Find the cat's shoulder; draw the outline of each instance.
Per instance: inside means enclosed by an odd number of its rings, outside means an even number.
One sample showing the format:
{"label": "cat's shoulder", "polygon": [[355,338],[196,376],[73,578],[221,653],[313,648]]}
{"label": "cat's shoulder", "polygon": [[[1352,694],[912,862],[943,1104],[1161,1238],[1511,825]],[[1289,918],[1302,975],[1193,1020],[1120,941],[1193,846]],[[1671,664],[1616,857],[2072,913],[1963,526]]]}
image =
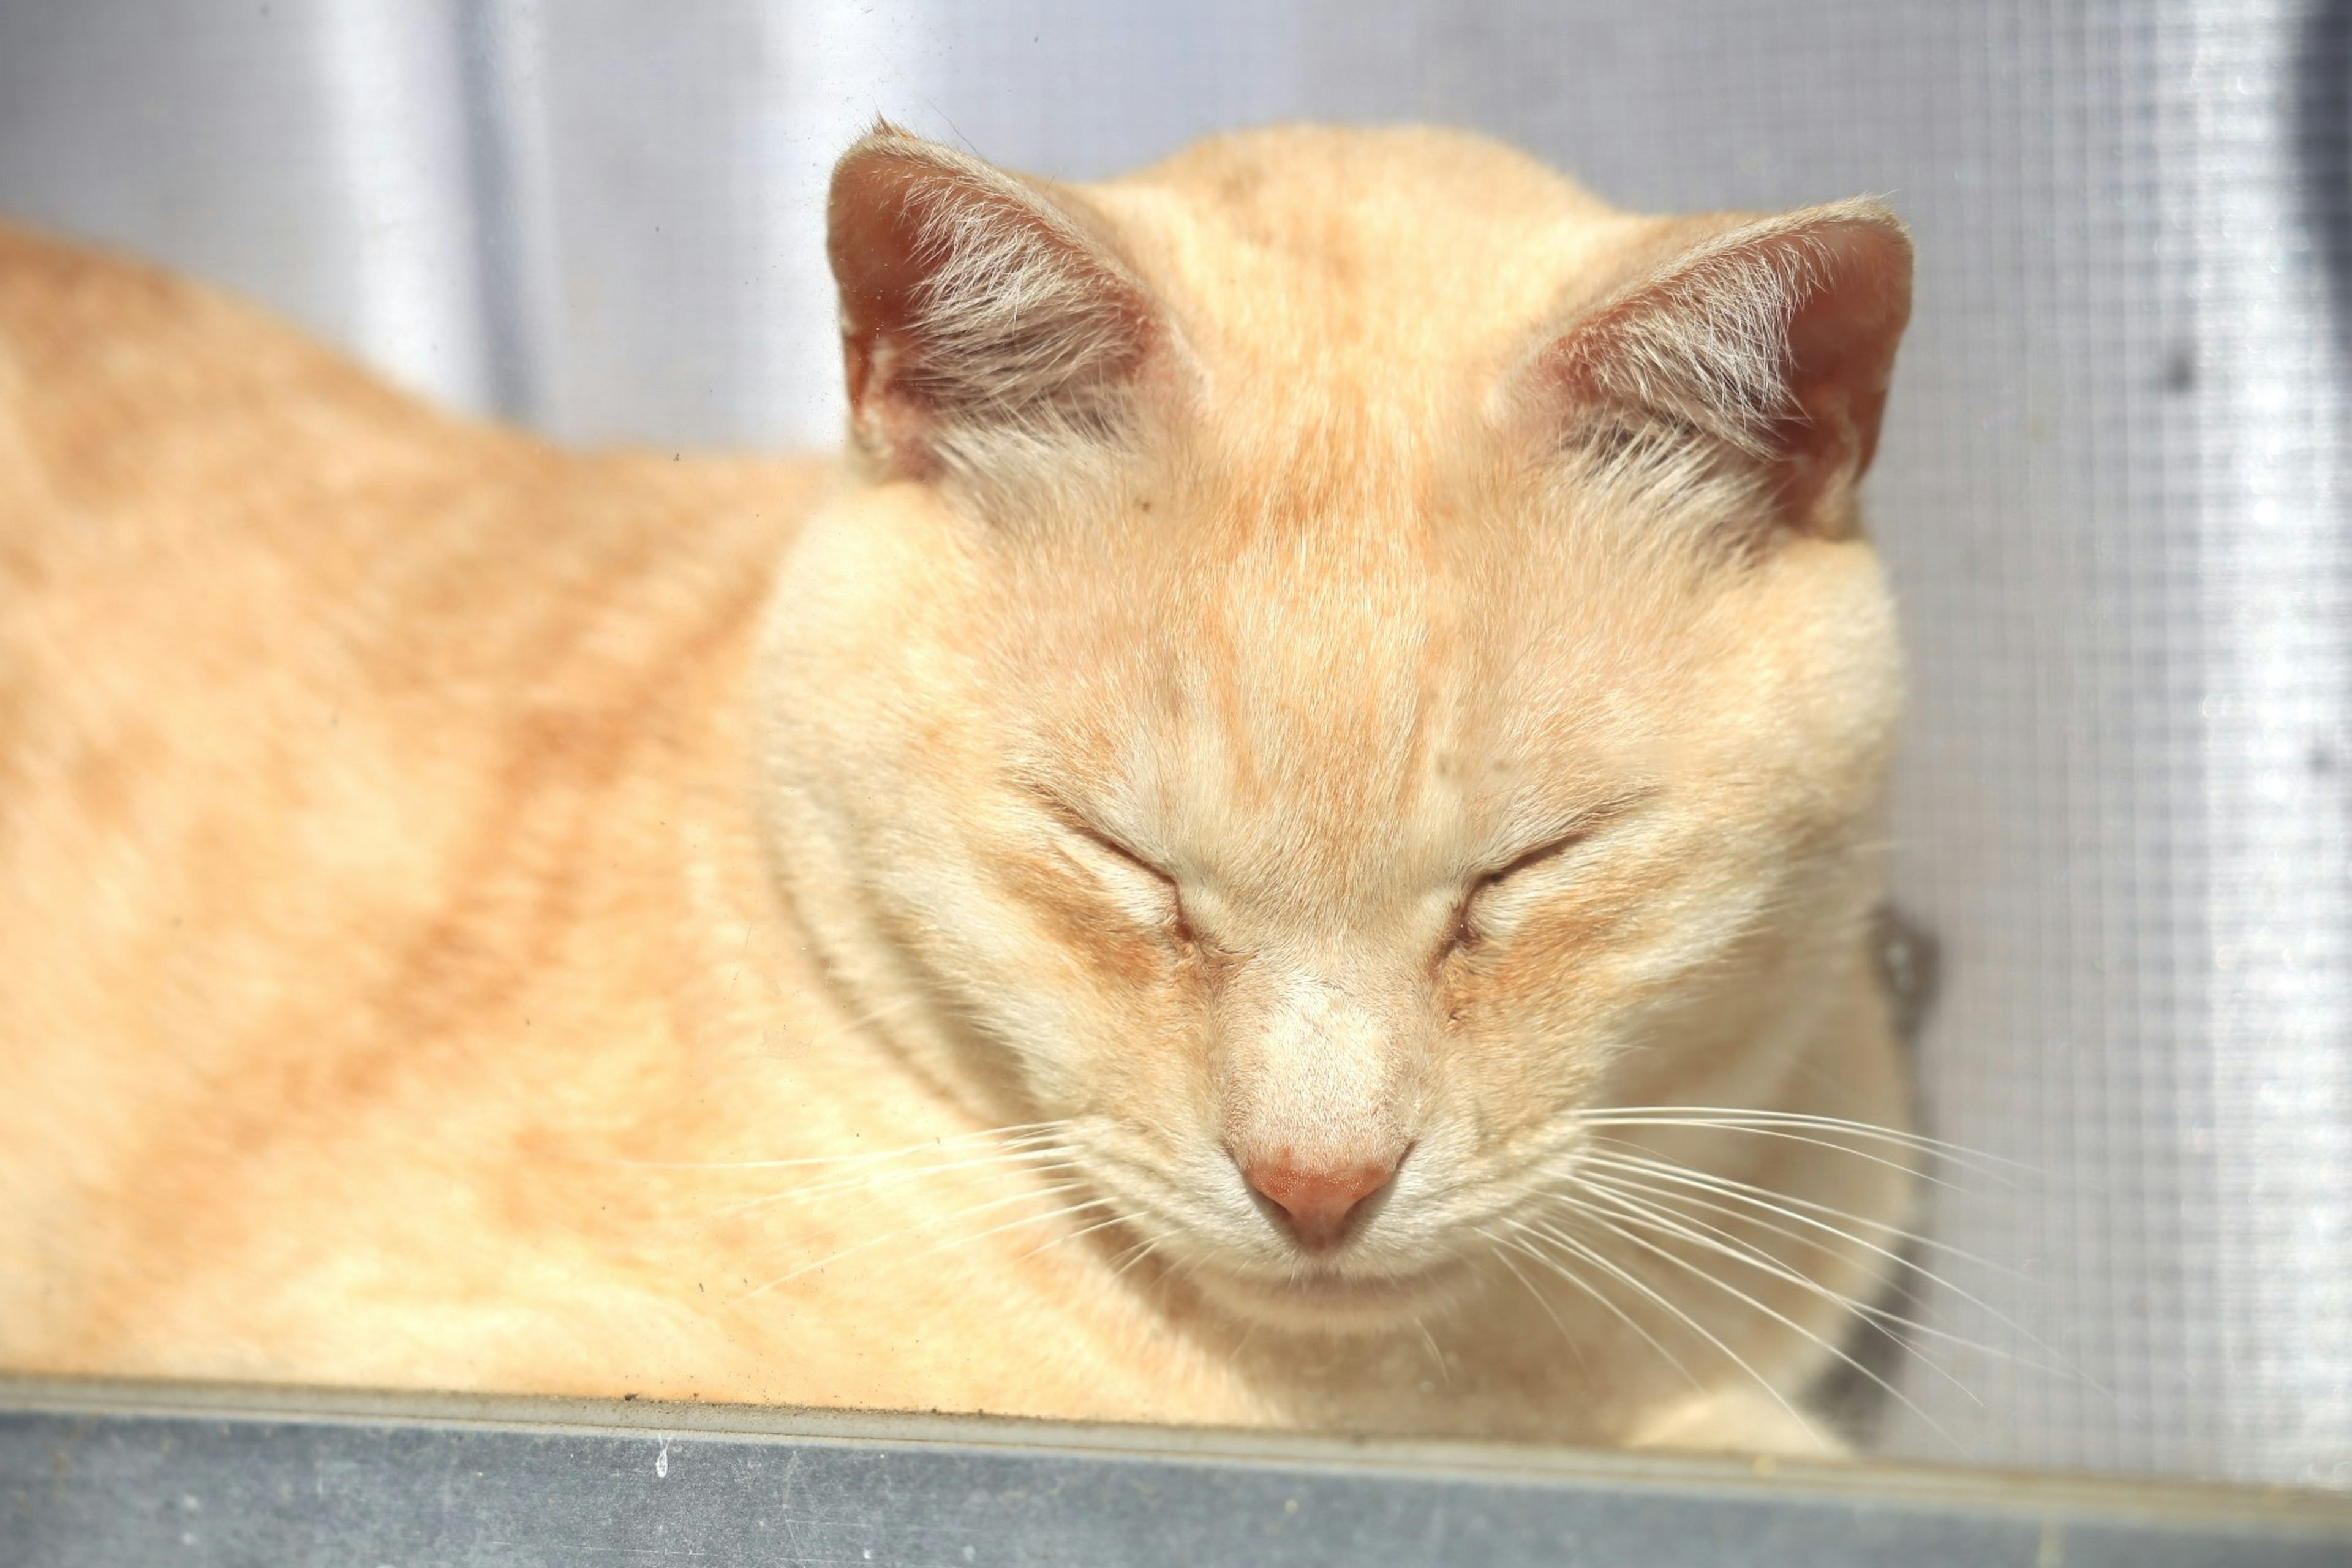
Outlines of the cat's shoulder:
{"label": "cat's shoulder", "polygon": [[186,307],[194,289],[186,282],[163,268],[0,216],[0,316],[14,325],[31,323],[30,311],[42,307],[77,310],[120,309],[126,316],[175,305]]}
{"label": "cat's shoulder", "polygon": [[248,347],[290,351],[301,345],[299,333],[221,292],[156,264],[0,216],[0,344],[19,357],[103,347],[119,362],[122,347],[144,340],[241,337]]}
{"label": "cat's shoulder", "polygon": [[161,420],[185,430],[230,420],[267,423],[273,412],[297,406],[317,411],[342,409],[366,423],[398,422],[422,409],[343,354],[299,328],[220,289],[152,262],[0,218],[0,419],[15,416],[16,456],[69,457],[82,448],[120,448],[123,439]]}

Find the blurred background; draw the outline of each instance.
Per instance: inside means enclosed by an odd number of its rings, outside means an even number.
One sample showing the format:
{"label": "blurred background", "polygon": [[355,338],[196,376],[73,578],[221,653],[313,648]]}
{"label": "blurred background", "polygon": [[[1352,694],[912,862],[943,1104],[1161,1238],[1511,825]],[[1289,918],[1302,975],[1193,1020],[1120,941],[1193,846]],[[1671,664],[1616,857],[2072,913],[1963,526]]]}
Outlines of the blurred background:
{"label": "blurred background", "polygon": [[1923,1335],[1877,1418],[1874,1447],[1920,1458],[2352,1487],[2352,561],[2346,444],[2352,395],[2352,3],[1648,0],[1637,6],[1547,0],[1205,0],[1160,6],[1066,0],[623,4],[616,0],[346,0],[311,5],[12,0],[0,7],[0,212],[157,257],[289,313],[427,395],[581,442],[774,448],[833,445],[843,417],[820,201],[831,159],[877,114],[1016,167],[1077,179],[1113,174],[1213,131],[1277,120],[1437,121],[1507,137],[1634,208],[1775,207],[1879,193],[1915,227],[1919,302],[1869,500],[1906,611],[1916,696],[1899,789],[1898,898],[1941,945],[1943,985],[1920,1047],[1927,1131],[2028,1167],[2010,1184],[1953,1172],[1927,1215],[1946,1285],[1922,1292]]}

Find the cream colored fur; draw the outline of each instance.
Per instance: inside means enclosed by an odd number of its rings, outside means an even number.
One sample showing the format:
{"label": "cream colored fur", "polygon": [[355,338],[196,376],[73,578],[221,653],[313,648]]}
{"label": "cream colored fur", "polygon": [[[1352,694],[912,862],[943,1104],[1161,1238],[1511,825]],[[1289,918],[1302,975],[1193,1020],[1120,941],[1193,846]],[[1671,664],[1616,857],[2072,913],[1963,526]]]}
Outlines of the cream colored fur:
{"label": "cream colored fur", "polygon": [[[28,1371],[535,1391],[1788,1448],[1826,1441],[1800,1402],[1880,1281],[1909,1192],[1903,1087],[1865,952],[1900,680],[1887,594],[1851,517],[1908,278],[1900,229],[1865,203],[1767,219],[1631,217],[1493,144],[1438,132],[1268,132],[1223,140],[1097,188],[1026,183],[886,129],[852,152],[835,196],[856,458],[849,466],[574,455],[424,411],[284,330],[182,282],[20,234],[0,238],[0,1366]],[[1250,1161],[1335,1164],[1402,1158],[1336,1251],[1305,1251],[1242,1174]],[[1739,1125],[1641,1125],[1616,1107],[1744,1110]],[[1778,1114],[1853,1118],[1889,1132],[1791,1137]],[[1808,1231],[1738,1194],[1837,1219]],[[1634,1218],[1643,1189],[1682,1229]]]}

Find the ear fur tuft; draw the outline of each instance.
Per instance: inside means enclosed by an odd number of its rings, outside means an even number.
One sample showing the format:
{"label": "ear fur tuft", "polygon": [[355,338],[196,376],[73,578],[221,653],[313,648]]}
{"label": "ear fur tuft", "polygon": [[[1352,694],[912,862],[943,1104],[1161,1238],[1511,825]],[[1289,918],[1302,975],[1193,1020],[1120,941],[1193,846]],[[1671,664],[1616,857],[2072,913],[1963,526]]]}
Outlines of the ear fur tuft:
{"label": "ear fur tuft", "polygon": [[1780,521],[1805,531],[1835,535],[1851,528],[1853,489],[1874,455],[1895,353],[1910,306],[1911,249],[1904,228],[1884,207],[1856,199],[1738,226],[1683,251],[1581,317],[1542,357],[1545,376],[1565,397],[1570,438],[1604,431],[1633,449],[1666,452],[1676,443],[1655,433],[1661,424],[1684,442],[1700,438],[1761,479]]}
{"label": "ear fur tuft", "polygon": [[1136,380],[1167,333],[1160,309],[1070,198],[882,123],[849,150],[835,168],[829,202],[829,254],[840,289],[845,368],[856,444],[888,473],[927,480],[988,471],[1038,447],[1108,442],[1125,426]]}

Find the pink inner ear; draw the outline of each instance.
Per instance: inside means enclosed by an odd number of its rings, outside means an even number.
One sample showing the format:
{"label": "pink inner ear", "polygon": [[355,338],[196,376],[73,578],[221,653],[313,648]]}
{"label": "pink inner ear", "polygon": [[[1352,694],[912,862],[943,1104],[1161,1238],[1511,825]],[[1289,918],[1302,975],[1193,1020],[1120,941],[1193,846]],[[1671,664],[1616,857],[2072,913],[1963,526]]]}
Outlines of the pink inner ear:
{"label": "pink inner ear", "polygon": [[1909,313],[1909,243],[1891,216],[1865,208],[1776,223],[1702,244],[1630,292],[1590,315],[1561,338],[1543,362],[1573,411],[1601,408],[1669,421],[1694,440],[1712,437],[1740,462],[1762,464],[1781,522],[1808,531],[1836,532],[1845,526],[1853,487],[1874,456],[1897,342]]}
{"label": "pink inner ear", "polygon": [[828,255],[841,294],[845,332],[852,337],[908,336],[919,326],[926,307],[926,287],[946,257],[932,228],[943,209],[967,208],[981,221],[1019,226],[1024,217],[1002,193],[977,184],[962,172],[920,155],[867,142],[851,150],[835,168],[828,200]]}
{"label": "pink inner ear", "polygon": [[929,212],[919,196],[923,183],[943,178],[936,166],[863,145],[845,156],[835,170],[828,202],[828,254],[840,292],[846,390],[857,435],[909,477],[930,478],[937,467],[931,445],[925,437],[926,409],[899,393],[927,272],[919,257]]}
{"label": "pink inner ear", "polygon": [[1027,426],[1038,432],[1101,429],[1115,422],[1119,388],[1134,379],[1154,338],[1157,315],[1132,279],[1054,199],[990,167],[886,131],[854,148],[836,167],[829,205],[829,255],[841,293],[845,376],[856,437],[902,476],[931,479],[958,462],[958,436],[990,426]]}
{"label": "pink inner ear", "polygon": [[1802,526],[1833,523],[1874,455],[1897,342],[1909,313],[1910,254],[1907,241],[1889,226],[1870,222],[1831,223],[1790,237],[1808,251],[1806,270],[1799,274],[1800,296],[1787,323],[1786,377],[1790,413],[1777,422],[1773,435],[1780,471],[1777,489],[1786,517]]}

